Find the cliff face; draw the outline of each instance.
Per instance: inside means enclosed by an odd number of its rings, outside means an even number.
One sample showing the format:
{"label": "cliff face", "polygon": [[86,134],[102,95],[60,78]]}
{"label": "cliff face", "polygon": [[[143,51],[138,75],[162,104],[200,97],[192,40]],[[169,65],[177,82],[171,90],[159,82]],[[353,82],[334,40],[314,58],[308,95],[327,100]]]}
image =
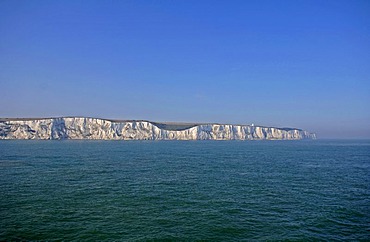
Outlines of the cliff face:
{"label": "cliff face", "polygon": [[70,117],[66,118],[35,119],[25,120],[0,120],[0,139],[50,139],[54,140],[65,139],[84,139],[107,140],[245,140],[278,139],[285,140],[316,139],[315,135],[303,130],[285,128],[263,127],[247,125],[207,124],[195,124],[189,125],[177,124],[163,124],[146,121],[112,121],[103,119],[76,117]]}

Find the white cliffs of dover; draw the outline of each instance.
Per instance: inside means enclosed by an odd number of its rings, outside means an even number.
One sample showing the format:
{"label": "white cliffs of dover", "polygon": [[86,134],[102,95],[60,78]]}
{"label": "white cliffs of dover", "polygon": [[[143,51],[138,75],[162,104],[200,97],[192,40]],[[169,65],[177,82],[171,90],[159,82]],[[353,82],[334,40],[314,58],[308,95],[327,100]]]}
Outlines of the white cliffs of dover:
{"label": "white cliffs of dover", "polygon": [[161,123],[139,120],[132,120],[118,121],[94,118],[78,117],[62,117],[58,118],[32,119],[0,119],[0,139],[43,139],[47,140],[76,139],[107,140],[289,140],[312,139],[316,138],[315,134],[298,129],[290,128],[286,128],[266,127],[250,125],[210,124]]}

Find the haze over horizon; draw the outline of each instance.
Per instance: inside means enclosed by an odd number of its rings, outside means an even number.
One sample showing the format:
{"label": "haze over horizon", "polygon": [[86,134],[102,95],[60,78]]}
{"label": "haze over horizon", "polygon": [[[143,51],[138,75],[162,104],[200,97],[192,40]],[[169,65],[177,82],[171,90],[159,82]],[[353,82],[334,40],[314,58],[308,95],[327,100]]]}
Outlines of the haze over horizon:
{"label": "haze over horizon", "polygon": [[370,138],[370,1],[126,1],[6,1],[0,1],[0,117],[32,117],[85,116],[110,119],[141,119],[153,121],[200,122],[254,124],[267,126],[300,128],[317,134],[318,138]]}

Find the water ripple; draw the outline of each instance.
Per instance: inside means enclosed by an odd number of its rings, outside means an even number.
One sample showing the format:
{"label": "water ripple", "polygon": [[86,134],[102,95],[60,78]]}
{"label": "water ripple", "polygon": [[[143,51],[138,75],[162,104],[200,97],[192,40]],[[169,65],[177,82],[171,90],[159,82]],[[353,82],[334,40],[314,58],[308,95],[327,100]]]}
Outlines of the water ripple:
{"label": "water ripple", "polygon": [[65,240],[88,241],[92,240],[155,241],[189,241],[204,240],[208,241],[295,240],[368,240],[370,236],[370,141],[336,141],[297,142],[211,142],[154,142],[132,141],[128,142],[80,141],[45,142],[39,141],[0,141],[0,240]]}

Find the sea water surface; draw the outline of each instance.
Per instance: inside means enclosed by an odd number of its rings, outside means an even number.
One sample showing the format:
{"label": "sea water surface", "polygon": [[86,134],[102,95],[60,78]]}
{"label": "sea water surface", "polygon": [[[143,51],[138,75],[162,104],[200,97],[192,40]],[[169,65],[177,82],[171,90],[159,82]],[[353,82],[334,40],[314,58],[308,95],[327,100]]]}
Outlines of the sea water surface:
{"label": "sea water surface", "polygon": [[370,240],[370,140],[264,141],[45,141],[0,141],[0,240],[53,240],[100,241],[104,240],[133,241],[179,241],[306,240]]}

